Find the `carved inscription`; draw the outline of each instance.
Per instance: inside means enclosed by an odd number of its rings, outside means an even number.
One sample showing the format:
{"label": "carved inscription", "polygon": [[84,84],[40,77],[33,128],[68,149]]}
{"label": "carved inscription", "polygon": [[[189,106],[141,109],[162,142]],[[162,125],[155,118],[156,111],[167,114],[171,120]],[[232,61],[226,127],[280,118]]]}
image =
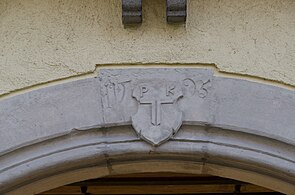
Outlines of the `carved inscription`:
{"label": "carved inscription", "polygon": [[112,108],[116,106],[117,106],[117,104],[122,102],[122,101],[126,95],[126,85],[131,81],[127,80],[129,81],[120,81],[122,82],[114,81],[109,81],[104,83],[101,90],[102,90],[103,100],[103,104],[105,108]]}
{"label": "carved inscription", "polygon": [[182,123],[182,112],[178,110],[176,103],[183,95],[181,86],[177,83],[161,81],[152,81],[143,83],[136,86],[133,92],[133,97],[137,100],[139,104],[137,113],[132,117],[132,122],[133,126],[139,135],[145,140],[154,145],[158,145],[168,139],[177,132]]}
{"label": "carved inscription", "polygon": [[142,82],[135,86],[132,95],[138,102],[138,110],[136,114],[132,116],[132,125],[140,137],[145,140],[154,145],[158,145],[164,142],[174,135],[178,130],[182,123],[182,111],[178,107],[177,102],[181,97],[196,98],[194,97],[205,98],[208,94],[208,89],[210,85],[210,80],[208,79],[204,81],[200,80],[195,81],[193,78],[187,78],[179,82],[174,82],[162,80],[155,80]]}
{"label": "carved inscription", "polygon": [[200,116],[203,117],[204,113],[199,113],[202,109],[203,105],[207,103],[206,98],[210,94],[211,80],[211,75],[201,73],[199,74],[190,74],[190,72],[184,70],[180,70],[172,77],[167,77],[166,72],[170,72],[173,70],[167,70],[163,69],[161,74],[158,71],[155,75],[149,74],[149,71],[143,74],[140,70],[134,70],[127,72],[120,70],[115,70],[102,72],[99,78],[100,84],[103,122],[107,125],[111,125],[119,123],[126,124],[132,123],[132,125],[139,137],[153,145],[157,146],[168,140],[177,133],[184,119],[189,119]]}
{"label": "carved inscription", "polygon": [[209,91],[208,91],[211,86],[211,82],[212,81],[208,80],[204,82],[203,82],[199,90],[199,97],[204,98],[208,95]]}
{"label": "carved inscription", "polygon": [[191,78],[187,78],[183,80],[184,92],[184,96],[189,97],[191,97],[197,94],[200,98],[205,98],[208,94],[208,90],[211,86],[211,82],[210,79],[209,79],[205,81],[200,80],[196,81],[195,81]]}
{"label": "carved inscription", "polygon": [[107,123],[112,123],[115,121],[119,122],[123,122],[127,119],[125,118],[129,118],[127,112],[128,114],[128,107],[125,106],[126,102],[130,101],[131,92],[130,91],[130,80],[123,80],[112,79],[114,80],[109,79],[101,83],[101,95],[102,95],[101,99],[103,110],[103,117],[104,123],[109,124]]}
{"label": "carved inscription", "polygon": [[139,100],[140,104],[150,104],[152,109],[151,114],[151,123],[156,126],[159,126],[161,123],[161,105],[164,104],[173,104],[175,100],[172,100],[174,99],[169,97],[174,95],[173,89],[174,91],[175,87],[174,85],[171,85],[166,87],[166,97],[161,99],[159,98],[151,98],[147,95],[148,96],[144,97],[144,94],[148,93],[149,89],[145,86],[141,86],[140,89],[140,98]]}

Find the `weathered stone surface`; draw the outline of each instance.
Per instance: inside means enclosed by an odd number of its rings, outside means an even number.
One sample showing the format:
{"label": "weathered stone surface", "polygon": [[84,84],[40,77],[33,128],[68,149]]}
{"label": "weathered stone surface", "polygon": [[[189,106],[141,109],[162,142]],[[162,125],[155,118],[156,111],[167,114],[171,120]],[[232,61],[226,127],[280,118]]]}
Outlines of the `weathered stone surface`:
{"label": "weathered stone surface", "polygon": [[139,136],[155,145],[162,143],[176,133],[181,124],[207,125],[266,136],[274,139],[283,140],[291,144],[295,143],[294,121],[295,111],[295,92],[271,86],[240,80],[213,76],[212,70],[202,69],[101,69],[99,77],[90,79],[82,80],[47,88],[11,98],[0,102],[0,132],[3,138],[0,149],[2,153],[8,150],[33,142],[61,134],[65,134],[74,129],[82,129],[92,127],[115,126],[121,124],[133,124]]}
{"label": "weathered stone surface", "polygon": [[142,69],[116,70],[101,70],[99,78],[102,83],[102,104],[104,116],[103,118],[106,125],[111,125],[121,123],[130,124],[130,119],[132,119],[132,124],[140,137],[155,145],[158,145],[172,136],[176,133],[183,121],[189,122],[193,120],[195,124],[203,124],[212,122],[212,116],[209,107],[211,97],[209,93],[213,78],[212,72],[208,70],[194,69],[146,69]]}
{"label": "weathered stone surface", "polygon": [[[101,71],[100,79],[105,82],[113,83],[112,92],[105,93],[103,97],[104,120],[106,124],[126,123],[130,123],[130,117],[134,116],[137,111],[142,105],[135,101],[134,96],[132,99],[132,93],[134,89],[139,90],[143,90],[135,93],[143,93],[147,88],[138,89],[138,82],[140,87],[143,87],[142,83],[150,84],[155,82],[161,85],[169,85],[169,82],[174,82],[181,86],[182,96],[172,105],[182,112],[183,123],[188,124],[196,124],[209,125],[224,128],[230,128],[242,131],[256,133],[260,135],[266,135],[276,139],[284,139],[288,142],[294,144],[295,134],[293,130],[295,126],[295,121],[292,119],[295,114],[295,102],[294,91],[290,91],[276,87],[241,80],[218,77],[214,77],[210,70],[198,69],[143,69],[131,69],[127,70],[107,70]],[[152,106],[146,106],[151,109],[146,111],[151,118]],[[145,121],[152,121],[146,115]],[[163,89],[159,89],[159,93],[163,93]],[[103,88],[110,85],[105,83]],[[115,100],[115,97],[120,98],[120,100]],[[152,94],[156,97],[159,94]],[[171,117],[171,121],[176,120]]]}
{"label": "weathered stone surface", "polygon": [[[294,167],[295,157],[294,146],[263,137],[224,129],[184,125],[172,140],[156,148],[151,146],[138,138],[131,126],[124,126],[95,129],[87,131],[72,131],[68,135],[46,140],[20,149],[0,157],[0,193],[10,195],[30,195],[56,187],[83,180],[109,175],[140,172],[166,171],[201,174],[208,174],[231,178],[256,184],[285,193],[294,194],[295,172]],[[74,174],[82,171],[85,174]],[[143,163],[145,167],[138,165]],[[83,169],[91,169],[86,171]]]}
{"label": "weathered stone surface", "polygon": [[133,96],[138,102],[138,109],[136,114],[132,116],[132,124],[134,128],[137,132],[139,136],[146,140],[154,145],[158,145],[173,136],[178,130],[182,124],[182,112],[178,109],[177,105],[179,98],[183,97],[182,86],[177,82],[171,82],[164,80],[158,79],[153,80],[147,80],[142,82],[135,87],[133,91]]}
{"label": "weathered stone surface", "polygon": [[7,150],[15,149],[22,146],[45,139],[70,132],[74,128],[78,128],[86,126],[90,126],[103,123],[102,120],[102,110],[100,100],[100,87],[95,79],[88,79],[75,82],[69,83],[35,91],[5,100],[0,102],[0,135],[1,139],[0,146],[0,154]]}
{"label": "weathered stone surface", "polygon": [[[22,189],[32,185],[36,181],[46,181],[46,178],[75,170],[96,166],[108,168],[110,174],[116,174],[112,169],[112,163],[119,164],[134,161],[146,162],[146,160],[183,161],[206,164],[220,165],[234,168],[247,173],[246,176],[234,175],[226,175],[234,178],[252,182],[251,178],[271,178],[272,183],[261,181],[264,179],[253,179],[260,185],[286,193],[294,194],[295,162],[295,92],[277,87],[241,80],[214,76],[211,70],[204,69],[182,68],[178,69],[170,68],[149,69],[102,69],[97,77],[41,89],[0,101],[0,193],[19,194]],[[222,175],[219,171],[209,172],[205,169],[203,173]],[[29,192],[35,192],[31,186]],[[75,179],[68,179],[70,183]]]}

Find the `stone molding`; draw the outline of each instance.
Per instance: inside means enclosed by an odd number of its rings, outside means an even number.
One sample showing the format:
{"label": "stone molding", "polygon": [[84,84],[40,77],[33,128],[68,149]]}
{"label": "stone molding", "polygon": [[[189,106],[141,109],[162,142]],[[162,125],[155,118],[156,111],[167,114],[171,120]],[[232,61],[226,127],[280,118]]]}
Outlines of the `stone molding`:
{"label": "stone molding", "polygon": [[[27,146],[5,155],[0,161],[1,165],[0,181],[1,185],[1,194],[15,195],[22,194],[35,194],[56,187],[79,181],[107,175],[111,175],[149,171],[167,171],[178,172],[181,167],[185,167],[185,173],[208,174],[232,178],[259,185],[288,194],[294,194],[294,167],[295,159],[293,146],[277,141],[263,137],[223,129],[184,125],[176,136],[166,143],[158,147],[154,147],[138,138],[131,126],[112,127],[80,131],[74,130],[66,135],[62,135]],[[62,176],[63,174],[70,175],[74,172],[90,168],[100,170],[97,174],[89,172],[83,176]],[[145,168],[133,166],[129,167],[125,164],[139,164],[146,164]],[[161,167],[153,167],[149,162],[162,163]],[[227,172],[227,169],[234,169],[236,173]],[[212,170],[212,166],[221,167],[216,170]],[[53,179],[59,176],[59,180]]]}
{"label": "stone molding", "polygon": [[[210,173],[250,182],[289,194],[294,194],[295,176],[295,92],[277,87],[242,80],[215,76],[211,70],[199,69],[153,68],[149,69],[101,69],[97,77],[72,82],[38,90],[0,101],[0,132],[1,136],[0,149],[0,194],[19,194],[24,188],[30,194],[47,190],[42,184],[38,187],[37,183],[60,174],[67,174],[75,170],[85,169],[93,167],[103,167],[107,169],[107,174],[117,174],[119,170],[113,170],[115,166],[120,166],[126,163],[153,161],[176,163],[183,162],[231,168],[250,173],[246,176],[232,175],[228,173],[215,171]],[[75,181],[74,178],[66,182],[60,181],[60,185]],[[252,179],[262,177],[270,180]]]}

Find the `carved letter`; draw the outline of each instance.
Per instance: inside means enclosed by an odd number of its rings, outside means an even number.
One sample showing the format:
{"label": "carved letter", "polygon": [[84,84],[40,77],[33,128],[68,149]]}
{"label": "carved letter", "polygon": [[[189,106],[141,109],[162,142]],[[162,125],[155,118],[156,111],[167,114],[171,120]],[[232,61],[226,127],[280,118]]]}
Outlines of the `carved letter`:
{"label": "carved letter", "polygon": [[148,88],[144,86],[141,86],[140,89],[140,97],[143,97],[143,94],[148,92]]}
{"label": "carved letter", "polygon": [[157,145],[166,140],[174,134],[179,128],[182,122],[182,112],[178,108],[176,103],[183,95],[182,88],[179,83],[160,80],[154,80],[139,84],[133,91],[132,95],[138,102],[138,111],[132,117],[132,124],[137,133],[144,139],[153,144],[153,145]]}
{"label": "carved letter", "polygon": [[174,95],[173,89],[174,91],[175,87],[176,86],[171,85],[169,86],[167,86],[166,91],[166,96]]}

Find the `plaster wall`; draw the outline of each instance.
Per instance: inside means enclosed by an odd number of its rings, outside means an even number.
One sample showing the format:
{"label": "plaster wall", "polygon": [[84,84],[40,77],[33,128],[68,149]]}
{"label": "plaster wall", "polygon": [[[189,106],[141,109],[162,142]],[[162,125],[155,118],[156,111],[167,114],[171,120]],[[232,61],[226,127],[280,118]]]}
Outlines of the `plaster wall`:
{"label": "plaster wall", "polygon": [[121,2],[117,0],[64,0],[60,1],[50,0],[0,0],[0,96],[39,84],[76,76],[90,74],[95,71],[97,65],[118,64],[191,64],[197,67],[202,64],[214,64],[219,71],[254,76],[295,86],[295,0],[257,0],[253,1],[245,0],[188,0],[188,16],[186,25],[167,25],[165,17],[165,0],[143,0],[143,24],[137,27],[129,28],[124,28],[121,23]]}

